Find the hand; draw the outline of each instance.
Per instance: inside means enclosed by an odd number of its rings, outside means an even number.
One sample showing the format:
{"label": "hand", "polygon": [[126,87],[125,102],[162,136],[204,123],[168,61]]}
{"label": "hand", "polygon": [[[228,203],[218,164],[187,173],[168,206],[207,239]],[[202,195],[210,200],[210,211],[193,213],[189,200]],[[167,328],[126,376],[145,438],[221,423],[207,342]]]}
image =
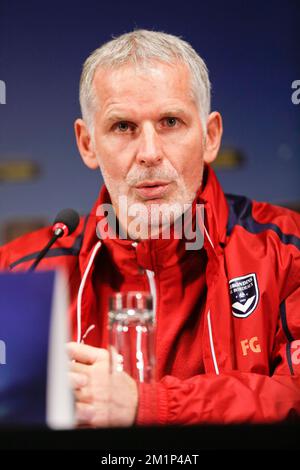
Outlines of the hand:
{"label": "hand", "polygon": [[122,427],[131,426],[134,422],[137,410],[138,400],[137,384],[129,375],[124,372],[115,372],[112,376],[109,372],[109,354],[107,350],[93,347],[87,345],[68,342],[67,348],[71,362],[70,380],[74,392],[76,407],[76,416],[78,424],[88,427]]}

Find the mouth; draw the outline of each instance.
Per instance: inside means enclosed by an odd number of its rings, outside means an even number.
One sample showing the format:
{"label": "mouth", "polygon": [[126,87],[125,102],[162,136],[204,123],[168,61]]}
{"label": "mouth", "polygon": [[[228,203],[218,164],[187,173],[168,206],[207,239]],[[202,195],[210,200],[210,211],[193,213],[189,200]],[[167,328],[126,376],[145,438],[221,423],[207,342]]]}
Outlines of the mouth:
{"label": "mouth", "polygon": [[140,197],[147,200],[152,199],[158,199],[165,195],[170,185],[170,181],[144,181],[144,182],[137,184],[139,185],[134,186],[134,188]]}

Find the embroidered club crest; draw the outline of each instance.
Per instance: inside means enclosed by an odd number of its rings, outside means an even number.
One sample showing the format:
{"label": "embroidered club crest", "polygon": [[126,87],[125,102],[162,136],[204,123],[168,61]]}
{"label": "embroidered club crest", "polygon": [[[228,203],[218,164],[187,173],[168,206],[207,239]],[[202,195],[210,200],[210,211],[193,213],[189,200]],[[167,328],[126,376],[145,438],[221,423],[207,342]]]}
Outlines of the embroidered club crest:
{"label": "embroidered club crest", "polygon": [[259,293],[256,275],[257,274],[254,273],[234,278],[229,281],[230,292],[232,308],[232,312],[233,316],[240,318],[245,318],[249,316],[255,309],[258,303],[259,297]]}

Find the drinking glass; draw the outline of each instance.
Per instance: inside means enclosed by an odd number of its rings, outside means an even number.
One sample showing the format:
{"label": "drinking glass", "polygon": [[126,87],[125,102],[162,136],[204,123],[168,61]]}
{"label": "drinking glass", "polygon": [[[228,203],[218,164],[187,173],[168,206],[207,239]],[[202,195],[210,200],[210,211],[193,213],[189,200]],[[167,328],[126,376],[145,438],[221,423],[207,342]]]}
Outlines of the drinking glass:
{"label": "drinking glass", "polygon": [[154,381],[155,377],[155,322],[153,310],[153,300],[150,293],[139,291],[130,291],[126,292],[118,292],[112,295],[109,300],[109,337],[110,367],[111,375],[120,372],[125,372],[139,383],[150,383]]}

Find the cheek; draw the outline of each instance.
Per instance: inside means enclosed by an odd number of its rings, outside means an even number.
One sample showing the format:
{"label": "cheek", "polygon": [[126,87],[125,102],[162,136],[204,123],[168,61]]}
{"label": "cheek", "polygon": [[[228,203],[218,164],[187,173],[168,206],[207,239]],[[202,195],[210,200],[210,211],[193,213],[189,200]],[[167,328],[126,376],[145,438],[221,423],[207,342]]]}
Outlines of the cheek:
{"label": "cheek", "polygon": [[107,175],[110,179],[119,184],[124,181],[125,178],[127,173],[125,167],[124,169],[122,165],[115,157],[111,156],[111,158],[108,158],[100,159],[99,164],[101,171]]}
{"label": "cheek", "polygon": [[171,162],[179,174],[181,174],[186,180],[191,181],[197,177],[197,175],[201,170],[203,162],[203,151],[202,142],[198,136],[186,136],[186,138],[178,138],[171,142],[171,140],[165,148],[166,152]]}
{"label": "cheek", "polygon": [[127,174],[128,170],[128,158],[124,149],[120,146],[112,145],[111,142],[104,138],[96,140],[96,148],[97,158],[100,169],[104,171],[108,176],[116,181],[122,181]]}
{"label": "cheek", "polygon": [[202,180],[203,169],[203,165],[199,159],[198,160],[194,162],[190,160],[187,166],[184,170],[182,174],[182,176],[186,186],[192,191],[196,192],[199,188]]}

